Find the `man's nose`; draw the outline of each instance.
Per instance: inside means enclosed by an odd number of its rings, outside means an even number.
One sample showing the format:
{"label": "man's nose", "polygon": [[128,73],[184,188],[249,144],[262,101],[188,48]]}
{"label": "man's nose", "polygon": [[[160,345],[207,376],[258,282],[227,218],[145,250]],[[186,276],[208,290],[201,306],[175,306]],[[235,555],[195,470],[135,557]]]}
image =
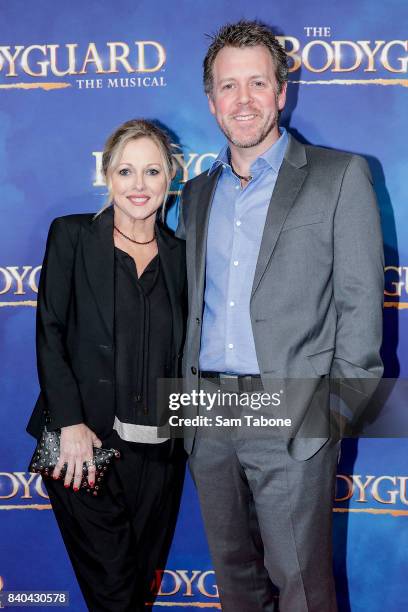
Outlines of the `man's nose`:
{"label": "man's nose", "polygon": [[248,104],[251,100],[251,94],[249,86],[246,84],[240,84],[238,88],[238,102],[243,105],[244,105]]}

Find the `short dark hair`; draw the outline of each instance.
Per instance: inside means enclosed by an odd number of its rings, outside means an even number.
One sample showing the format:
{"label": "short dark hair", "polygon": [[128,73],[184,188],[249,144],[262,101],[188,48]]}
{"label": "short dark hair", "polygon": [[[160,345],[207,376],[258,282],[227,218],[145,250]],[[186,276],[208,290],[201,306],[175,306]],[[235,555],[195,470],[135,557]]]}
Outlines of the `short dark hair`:
{"label": "short dark hair", "polygon": [[222,26],[215,34],[209,37],[212,41],[204,60],[203,65],[203,80],[205,93],[211,95],[213,91],[213,65],[219,51],[225,47],[232,47],[239,48],[252,47],[260,45],[265,46],[269,51],[272,57],[275,68],[275,74],[278,85],[278,93],[280,93],[284,84],[288,79],[288,64],[287,55],[284,49],[278,41],[272,30],[268,25],[256,20],[253,21],[241,20],[239,22]]}

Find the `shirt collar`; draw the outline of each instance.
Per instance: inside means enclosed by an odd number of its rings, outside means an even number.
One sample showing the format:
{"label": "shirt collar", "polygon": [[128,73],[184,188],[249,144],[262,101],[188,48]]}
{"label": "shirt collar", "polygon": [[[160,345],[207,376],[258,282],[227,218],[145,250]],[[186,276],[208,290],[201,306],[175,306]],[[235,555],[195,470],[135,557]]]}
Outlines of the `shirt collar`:
{"label": "shirt collar", "polygon": [[223,146],[217,157],[211,165],[208,171],[208,175],[211,175],[221,164],[221,166],[228,165],[228,146],[227,144]]}
{"label": "shirt collar", "polygon": [[[275,171],[274,172],[278,173],[284,157],[288,142],[288,134],[285,128],[280,127],[280,137],[273,145],[253,162],[251,166],[251,173],[254,171],[259,170],[263,167],[268,166]],[[208,170],[208,175],[210,175],[221,165],[228,165],[228,146],[226,143]]]}

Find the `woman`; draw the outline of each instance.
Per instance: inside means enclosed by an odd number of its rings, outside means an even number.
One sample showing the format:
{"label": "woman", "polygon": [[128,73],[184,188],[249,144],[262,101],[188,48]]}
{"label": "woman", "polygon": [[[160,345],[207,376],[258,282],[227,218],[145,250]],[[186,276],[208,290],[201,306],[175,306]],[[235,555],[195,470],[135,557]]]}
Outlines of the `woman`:
{"label": "woman", "polygon": [[[109,190],[109,201],[100,213],[71,215],[54,220],[50,229],[39,289],[37,316],[37,354],[41,393],[26,430],[38,439],[44,428],[61,431],[60,457],[51,479],[45,483],[62,535],[89,610],[128,611],[144,610],[155,568],[163,567],[174,528],[184,473],[184,457],[175,451],[174,442],[158,437],[157,378],[177,377],[183,338],[183,301],[185,277],[185,259],[183,243],[172,236],[157,219],[158,211],[166,199],[173,173],[170,142],[166,134],[149,121],[131,120],[119,127],[107,141],[103,155],[103,170]],[[88,486],[95,487],[95,468],[92,464],[93,446],[103,445],[121,450],[121,457],[108,472],[99,496],[94,497],[80,488],[83,463],[88,464]],[[57,480],[65,463],[67,467],[64,483]]]}

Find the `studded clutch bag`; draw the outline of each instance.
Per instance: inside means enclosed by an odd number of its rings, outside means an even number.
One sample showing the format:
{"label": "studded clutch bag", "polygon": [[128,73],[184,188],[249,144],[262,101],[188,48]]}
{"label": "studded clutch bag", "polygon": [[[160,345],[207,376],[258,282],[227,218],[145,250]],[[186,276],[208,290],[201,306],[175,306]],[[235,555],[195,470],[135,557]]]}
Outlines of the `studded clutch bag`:
{"label": "studded clutch bag", "polygon": [[[44,430],[35,450],[28,468],[28,472],[40,473],[43,478],[52,478],[53,471],[59,459],[60,451],[60,431],[50,431]],[[114,449],[98,448],[94,447],[93,451],[94,453],[93,458],[96,470],[95,475],[95,483],[94,487],[90,487],[87,479],[88,475],[88,467],[84,462],[81,484],[81,488],[88,493],[97,496],[101,489],[105,475],[114,460],[120,458],[120,452]],[[61,470],[59,478],[61,480],[65,479],[66,469],[66,463]]]}

